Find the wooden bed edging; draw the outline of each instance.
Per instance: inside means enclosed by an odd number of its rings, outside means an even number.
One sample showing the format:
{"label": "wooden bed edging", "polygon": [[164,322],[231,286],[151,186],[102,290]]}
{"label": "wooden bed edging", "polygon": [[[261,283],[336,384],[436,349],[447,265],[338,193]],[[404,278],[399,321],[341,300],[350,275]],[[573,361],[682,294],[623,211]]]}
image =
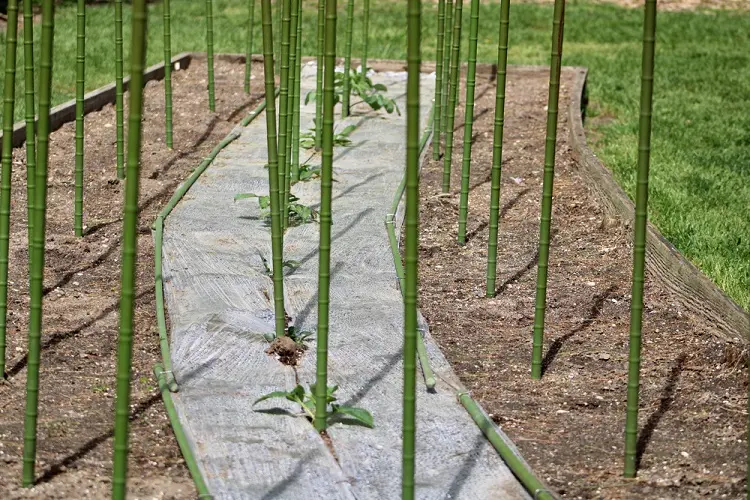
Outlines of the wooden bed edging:
{"label": "wooden bed edging", "polygon": [[[115,103],[116,95],[115,83],[114,82],[87,93],[84,97],[84,114],[86,114],[100,110],[106,105]],[[54,107],[50,111],[50,132],[56,131],[66,123],[75,121],[75,111],[76,101],[73,99]],[[12,143],[14,148],[25,144],[26,122],[22,120],[14,124]],[[164,63],[162,62],[147,68],[144,74],[144,84],[154,80],[161,80],[164,76]],[[179,64],[180,69],[187,69],[193,57],[192,53],[185,52],[172,57],[172,66]],[[131,77],[125,77],[123,81],[124,91],[127,91]],[[0,130],[0,140],[3,134]]]}
{"label": "wooden bed edging", "polygon": [[[688,260],[649,221],[647,237],[647,271],[659,278],[674,295],[680,305],[685,308],[685,312],[707,324],[711,333],[729,342],[747,344],[750,339],[750,315],[720,289],[692,263]],[[609,213],[631,223],[634,218],[634,204],[615,180],[611,173],[588,147],[583,124],[586,100],[587,68],[576,68],[568,116],[572,154],[577,166],[584,173],[583,178],[594,191]]]}

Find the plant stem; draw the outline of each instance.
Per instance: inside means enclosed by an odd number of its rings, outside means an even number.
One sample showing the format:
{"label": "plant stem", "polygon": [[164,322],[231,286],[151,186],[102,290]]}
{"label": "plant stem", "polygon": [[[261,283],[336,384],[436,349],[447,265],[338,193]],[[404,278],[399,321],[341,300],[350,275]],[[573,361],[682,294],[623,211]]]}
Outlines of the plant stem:
{"label": "plant stem", "polygon": [[438,161],[440,157],[441,129],[442,98],[443,76],[443,67],[445,28],[445,0],[438,0],[438,21],[436,49],[436,66],[435,111],[433,118],[433,140],[432,144],[433,150],[433,160]]}
{"label": "plant stem", "polygon": [[76,117],[75,140],[75,192],[74,225],[75,236],[83,237],[83,194],[84,172],[84,103],[85,81],[85,37],[86,25],[85,0],[77,0],[77,38],[76,73]]}
{"label": "plant stem", "polygon": [[451,67],[449,96],[446,123],[446,137],[442,189],[443,194],[450,192],[450,179],[451,175],[454,127],[457,90],[460,83],[460,48],[462,21],[462,10],[463,0],[456,0],[455,5],[455,10],[453,18],[453,43],[450,66]]}
{"label": "plant stem", "polygon": [[163,29],[164,45],[165,75],[164,79],[165,89],[165,112],[166,134],[166,144],[169,149],[173,149],[173,116],[172,95],[171,74],[172,70],[171,55],[171,17],[170,0],[163,0]]}
{"label": "plant stem", "polygon": [[363,5],[363,48],[361,60],[361,69],[362,73],[366,75],[367,71],[368,40],[369,38],[369,22],[370,0],[364,0]]}
{"label": "plant stem", "polygon": [[273,270],[272,277],[274,288],[275,336],[280,337],[285,336],[285,317],[283,279],[283,246],[279,194],[278,156],[277,143],[274,68],[273,50],[274,50],[272,7],[271,0],[261,0],[264,65],[264,75],[266,112],[269,188],[271,215],[272,249]]}
{"label": "plant stem", "polygon": [[208,81],[209,107],[210,111],[215,111],[215,96],[214,73],[213,21],[213,5],[212,0],[206,0],[206,28],[207,56]]}
{"label": "plant stem", "polygon": [[51,92],[53,62],[54,0],[42,0],[42,25],[39,88],[39,109],[37,158],[35,172],[35,186],[34,219],[31,251],[30,288],[29,342],[27,360],[26,406],[24,428],[23,473],[23,486],[28,487],[33,486],[35,479],[35,469],[38,411],[39,373],[41,342],[43,287],[43,276],[45,259],[47,182],[47,170],[49,151]]}
{"label": "plant stem", "polygon": [[246,52],[244,88],[245,93],[250,94],[252,59],[252,49],[254,21],[254,12],[255,0],[248,0],[248,20],[247,29]]}
{"label": "plant stem", "polygon": [[409,0],[407,18],[407,69],[408,73],[407,88],[406,132],[407,153],[406,158],[405,242],[404,247],[405,264],[404,313],[404,359],[403,414],[402,499],[414,499],[416,408],[416,367],[417,333],[418,257],[419,187],[420,121],[421,5],[420,0]]}
{"label": "plant stem", "polygon": [[510,0],[501,0],[501,4],[498,52],[498,73],[496,87],[495,118],[493,136],[493,159],[491,175],[491,190],[490,213],[488,248],[488,260],[486,293],[487,297],[494,297],[495,293],[497,270],[497,254],[500,207],[502,161],[504,124],[505,96],[506,89],[509,22]]}
{"label": "plant stem", "polygon": [[116,88],[116,138],[117,178],[121,180],[125,179],[124,152],[124,99],[123,95],[124,91],[123,82],[123,19],[122,8],[123,0],[114,0],[115,14],[115,66]]}
{"label": "plant stem", "polygon": [[12,142],[15,101],[16,64],[17,54],[18,4],[18,0],[10,0],[7,5],[7,21],[5,51],[5,73],[3,99],[3,131],[1,164],[2,168],[2,177],[0,191],[0,375],[4,380],[6,345],[9,250],[12,171],[12,160],[13,146]]}
{"label": "plant stem", "polygon": [[316,105],[315,128],[315,149],[319,151],[322,147],[322,117],[323,95],[324,48],[325,22],[325,0],[318,0],[317,35],[317,56],[316,79]]}
{"label": "plant stem", "polygon": [[472,141],[475,87],[479,16],[479,0],[471,0],[470,25],[469,50],[466,90],[465,119],[463,143],[462,172],[461,189],[459,205],[459,216],[458,243],[463,246],[466,242],[466,230],[468,213],[470,176]]}
{"label": "plant stem", "polygon": [[[33,229],[33,216],[36,155],[35,98],[34,56],[33,43],[33,15],[32,0],[24,0],[23,4],[24,14],[24,58],[25,80],[24,86],[25,100],[26,144],[27,208],[28,245],[31,249]],[[31,253],[29,253],[29,265],[31,265]]]}
{"label": "plant stem", "polygon": [[348,117],[350,113],[350,106],[351,88],[350,75],[351,63],[354,15],[354,0],[349,0],[347,7],[347,16],[346,33],[344,55],[343,95],[342,96],[342,118]]}
{"label": "plant stem", "polygon": [[321,171],[320,237],[319,254],[318,307],[316,377],[316,386],[315,393],[316,409],[314,423],[316,430],[321,431],[325,430],[327,423],[327,370],[329,313],[330,269],[332,178],[333,157],[334,95],[336,53],[337,0],[326,0],[325,37],[324,97],[323,110],[323,144]]}
{"label": "plant stem", "polygon": [[546,305],[546,294],[548,270],[554,173],[561,63],[563,44],[565,0],[555,0],[551,57],[545,154],[539,246],[539,254],[533,335],[532,367],[531,374],[533,379],[540,379],[542,374],[542,360]]}
{"label": "plant stem", "polygon": [[637,458],[639,387],[641,352],[641,340],[643,313],[647,219],[651,137],[656,19],[656,0],[645,0],[642,63],[637,180],[635,212],[631,305],[629,359],[626,422],[625,431],[625,455],[624,476],[631,478],[636,476]]}

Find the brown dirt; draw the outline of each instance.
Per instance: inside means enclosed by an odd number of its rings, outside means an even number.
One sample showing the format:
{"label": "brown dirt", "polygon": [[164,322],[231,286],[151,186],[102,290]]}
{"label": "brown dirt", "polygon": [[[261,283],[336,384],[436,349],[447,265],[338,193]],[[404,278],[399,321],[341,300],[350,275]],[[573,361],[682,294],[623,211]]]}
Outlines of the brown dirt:
{"label": "brown dirt", "polygon": [[[467,245],[461,248],[456,241],[464,110],[458,109],[450,197],[441,197],[442,162],[433,162],[431,151],[424,164],[421,184],[420,305],[434,335],[462,381],[516,444],[540,477],[565,498],[739,498],[744,495],[747,379],[743,351],[710,335],[707,326],[690,321],[661,284],[648,278],[643,339],[639,447],[642,456],[637,480],[625,480],[622,474],[627,369],[631,251],[631,230],[619,220],[608,217],[571,160],[565,116],[561,116],[559,125],[543,380],[531,381],[530,366],[544,144],[548,71],[523,72],[515,68],[509,75],[505,132],[497,298],[485,298],[485,283],[495,87],[485,80],[478,82]],[[567,110],[572,74],[564,73],[560,110]]]}
{"label": "brown dirt", "polygon": [[289,336],[284,336],[282,337],[278,337],[272,341],[269,347],[265,352],[275,357],[283,364],[291,366],[296,366],[305,350],[304,348],[296,343]]}
{"label": "brown dirt", "polygon": [[[4,470],[0,483],[0,498],[108,498],[110,486],[119,284],[119,266],[123,185],[115,176],[115,122],[113,105],[86,117],[85,237],[78,239],[73,236],[74,123],[67,124],[51,136],[44,317],[37,475],[39,485],[27,491],[20,487],[23,425],[28,297],[27,283],[25,149],[14,149],[9,325],[8,332],[8,382],[0,388],[0,457]],[[175,150],[169,151],[164,144],[163,83],[151,82],[146,86],[141,181],[136,314],[133,368],[129,498],[193,498],[196,492],[172,433],[151,370],[160,357],[155,316],[153,271],[153,246],[150,229],[155,216],[185,177],[262,97],[256,93],[249,97],[242,92],[243,65],[219,60],[216,64],[217,113],[208,112],[205,61],[195,59],[188,70],[173,73]],[[259,80],[253,80],[253,90],[260,91]]]}

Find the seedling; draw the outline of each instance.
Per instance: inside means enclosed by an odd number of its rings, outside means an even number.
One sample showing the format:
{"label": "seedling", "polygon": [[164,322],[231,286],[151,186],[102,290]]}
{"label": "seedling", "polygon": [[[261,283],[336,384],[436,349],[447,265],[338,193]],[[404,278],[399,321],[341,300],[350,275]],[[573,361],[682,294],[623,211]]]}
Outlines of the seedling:
{"label": "seedling", "polygon": [[[387,87],[380,83],[374,84],[363,69],[362,73],[351,69],[349,81],[352,93],[360,97],[361,101],[369,105],[373,110],[377,111],[383,108],[389,114],[395,111],[400,117],[400,110],[393,99],[383,94],[387,91]],[[335,76],[334,91],[334,105],[342,101],[344,89],[344,72],[336,72]],[[305,103],[316,100],[316,91],[311,91],[306,94]]]}
{"label": "seedling", "polygon": [[[307,349],[307,344],[314,336],[314,332],[308,331],[300,331],[298,332],[294,326],[290,324],[287,328],[286,336],[290,339],[296,344],[303,349]],[[277,337],[272,333],[267,333],[263,335],[267,341],[272,342]]]}
{"label": "seedling", "polygon": [[[289,227],[296,226],[307,223],[316,222],[319,214],[316,210],[301,203],[297,203],[300,199],[290,193],[288,209]],[[234,196],[235,201],[242,199],[257,198],[259,206],[261,210],[261,218],[270,222],[271,212],[271,205],[270,196],[267,195],[263,196],[252,193],[241,193]]]}
{"label": "seedling", "polygon": [[[310,391],[306,391],[302,385],[297,385],[292,391],[275,391],[262,396],[255,401],[253,405],[269,399],[278,398],[283,398],[298,404],[302,407],[303,415],[310,419],[314,419],[316,410],[314,394],[315,392],[315,384],[310,384]],[[365,409],[343,405],[336,404],[337,399],[334,395],[339,386],[328,386],[326,400],[330,408],[326,410],[327,418],[338,417],[346,417],[353,420],[357,423],[369,428],[374,428],[373,416]],[[345,419],[341,423],[347,423]]]}
{"label": "seedling", "polygon": [[[349,125],[341,132],[334,135],[334,146],[346,147],[351,146],[352,141],[349,137],[351,134],[358,127],[355,125]],[[300,135],[300,146],[304,149],[312,149],[315,145],[315,141],[316,127],[314,127],[305,132]]]}
{"label": "seedling", "polygon": [[[300,266],[300,262],[295,260],[283,260],[282,264],[284,268],[289,268],[293,270],[298,268]],[[268,276],[272,276],[273,272],[269,265],[267,259],[263,255],[259,253],[259,256],[264,266],[265,272]]]}

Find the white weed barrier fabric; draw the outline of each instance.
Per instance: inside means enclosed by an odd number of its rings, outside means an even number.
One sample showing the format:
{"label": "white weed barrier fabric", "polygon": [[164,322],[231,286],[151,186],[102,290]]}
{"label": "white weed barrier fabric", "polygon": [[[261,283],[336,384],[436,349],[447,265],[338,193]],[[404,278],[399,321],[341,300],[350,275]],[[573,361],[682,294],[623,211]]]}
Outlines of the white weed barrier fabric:
{"label": "white weed barrier fabric", "polygon": [[[263,262],[272,263],[270,232],[255,199],[233,201],[237,193],[267,194],[265,117],[258,117],[220,154],[168,217],[164,231],[164,285],[171,328],[171,351],[175,377],[181,390],[173,396],[181,421],[208,486],[215,498],[260,499],[343,499],[376,500],[400,498],[403,309],[384,221],[405,167],[405,116],[363,111],[358,107],[350,118],[336,124],[337,131],[356,123],[352,147],[336,147],[334,158],[333,209],[329,351],[329,383],[339,385],[339,401],[371,411],[375,429],[337,423],[328,428],[336,458],[295,405],[279,399],[251,405],[262,394],[316,381],[314,340],[296,370],[265,354],[268,344],[263,335],[273,332],[273,285]],[[417,409],[417,497],[421,499],[509,499],[529,497],[455,397],[459,382],[428,333],[424,342],[439,380],[434,392],[428,392],[419,378]],[[284,239],[284,259],[300,261],[298,269],[285,269],[285,307],[297,330],[315,331],[317,319],[317,278],[319,231],[316,223],[289,228]],[[405,73],[373,74],[405,112]],[[295,185],[291,190],[303,204],[318,208],[321,184],[316,180]],[[424,75],[422,82],[422,120],[425,128],[434,91],[434,75]],[[315,66],[307,64],[303,70],[302,95],[315,88]],[[314,104],[301,107],[302,131],[313,125]],[[302,149],[300,158],[302,162],[312,154]],[[319,154],[310,163],[320,164]]]}

